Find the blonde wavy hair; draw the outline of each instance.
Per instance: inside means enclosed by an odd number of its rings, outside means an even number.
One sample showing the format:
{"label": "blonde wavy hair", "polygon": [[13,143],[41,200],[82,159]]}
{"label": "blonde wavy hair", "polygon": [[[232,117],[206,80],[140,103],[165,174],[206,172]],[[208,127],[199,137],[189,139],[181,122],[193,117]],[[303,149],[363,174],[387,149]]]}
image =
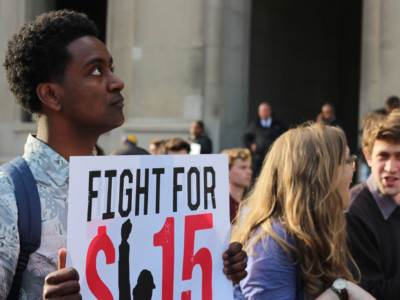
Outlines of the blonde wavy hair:
{"label": "blonde wavy hair", "polygon": [[[346,222],[343,211],[341,198],[337,187],[340,175],[339,166],[344,164],[347,143],[344,132],[339,128],[316,123],[306,123],[283,134],[274,143],[266,157],[262,170],[254,187],[240,206],[236,223],[232,230],[231,241],[240,241],[252,256],[252,247],[261,239],[263,243],[267,235],[275,239],[287,254],[289,259],[291,249],[296,253],[301,272],[306,294],[312,296],[316,296],[320,293],[338,277],[354,280],[352,275],[347,266],[347,255],[356,266],[348,250],[345,239],[345,232]],[[272,226],[276,222],[282,223],[287,233],[292,235],[297,243],[295,248],[276,234]]]}

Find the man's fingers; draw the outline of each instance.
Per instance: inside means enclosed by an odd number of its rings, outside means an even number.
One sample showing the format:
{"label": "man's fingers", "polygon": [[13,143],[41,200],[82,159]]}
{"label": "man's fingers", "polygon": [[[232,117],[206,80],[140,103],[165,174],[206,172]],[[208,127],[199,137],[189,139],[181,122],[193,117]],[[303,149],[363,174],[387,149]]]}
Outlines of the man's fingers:
{"label": "man's fingers", "polygon": [[59,250],[58,257],[58,270],[64,269],[66,264],[66,256],[67,250],[64,248],[63,248]]}
{"label": "man's fingers", "polygon": [[[247,262],[244,260],[242,260],[237,263],[233,264],[224,265],[223,272],[230,277],[235,276],[240,273],[244,271],[246,271],[245,270],[247,266]],[[241,276],[240,274],[239,277]]]}
{"label": "man's fingers", "polygon": [[241,262],[247,263],[246,262],[247,255],[246,251],[242,250],[242,246],[239,242],[240,246],[241,247],[234,245],[224,252],[223,257],[223,261],[224,267],[235,264]]}
{"label": "man's fingers", "polygon": [[248,272],[244,270],[240,272],[233,275],[229,275],[227,276],[232,282],[232,284],[233,286],[239,283],[242,279],[246,277],[248,273],[246,273]]}
{"label": "man's fingers", "polygon": [[228,249],[223,253],[223,258],[224,260],[238,253],[242,250],[242,244],[238,242],[232,242],[228,245]]}
{"label": "man's fingers", "polygon": [[239,280],[241,280],[247,276],[247,271],[245,270],[247,266],[247,261],[243,260],[235,264],[224,266],[223,271],[223,272],[227,277],[228,279],[232,280],[232,284],[235,285],[241,281]]}
{"label": "man's fingers", "polygon": [[65,281],[71,281],[69,280],[75,281],[79,281],[79,275],[75,268],[68,267],[63,269],[55,271],[46,276],[45,281],[48,284],[52,285],[62,283]]}
{"label": "man's fingers", "polygon": [[223,260],[223,266],[224,264],[223,273],[228,276],[226,277],[231,280],[234,285],[247,276],[247,271],[245,270],[247,266],[247,253],[242,248],[242,244],[238,242],[233,242],[229,244],[229,245],[227,250],[222,254]]}
{"label": "man's fingers", "polygon": [[43,299],[56,299],[54,298],[61,299],[82,299],[82,296],[79,294],[80,288],[78,281],[74,280],[69,280],[56,285],[46,285],[46,287],[43,292]]}
{"label": "man's fingers", "polygon": [[81,295],[79,294],[80,290],[80,286],[78,281],[74,280],[70,280],[54,285],[46,285],[46,287],[44,290],[43,298],[46,299],[50,299],[54,298],[61,299],[81,299]]}
{"label": "man's fingers", "polygon": [[[79,294],[74,294],[62,296],[58,296],[54,299],[61,300],[82,300],[82,298],[81,294],[77,293]],[[43,298],[46,299],[52,299],[50,298]]]}

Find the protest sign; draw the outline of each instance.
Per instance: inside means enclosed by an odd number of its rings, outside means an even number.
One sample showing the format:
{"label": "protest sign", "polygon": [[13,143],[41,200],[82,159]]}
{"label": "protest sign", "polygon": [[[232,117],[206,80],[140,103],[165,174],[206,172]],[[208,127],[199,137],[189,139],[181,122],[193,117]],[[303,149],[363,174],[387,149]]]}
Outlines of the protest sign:
{"label": "protest sign", "polygon": [[228,164],[226,155],[143,155],[145,156],[71,157],[70,166],[70,185],[68,205],[67,265],[76,268],[80,275],[81,292],[83,299],[155,299],[168,300],[175,299],[192,300],[232,299],[232,285],[223,274],[222,254],[227,248],[230,233],[229,212]]}

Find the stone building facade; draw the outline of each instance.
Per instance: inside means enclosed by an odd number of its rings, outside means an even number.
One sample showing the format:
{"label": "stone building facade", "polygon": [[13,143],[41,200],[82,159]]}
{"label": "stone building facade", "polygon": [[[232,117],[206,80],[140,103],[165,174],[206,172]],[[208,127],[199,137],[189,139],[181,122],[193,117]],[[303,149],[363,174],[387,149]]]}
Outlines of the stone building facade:
{"label": "stone building facade", "polygon": [[[124,94],[126,123],[121,127],[100,137],[99,143],[107,153],[119,144],[122,135],[132,133],[136,135],[139,145],[146,148],[153,137],[169,138],[173,136],[189,137],[190,122],[201,118],[206,125],[206,130],[213,140],[216,152],[222,146],[227,147],[234,146],[234,140],[246,125],[247,70],[250,2],[246,1],[184,0],[157,1],[153,0],[109,0],[106,4],[106,45],[113,56],[116,72],[125,82]],[[0,109],[0,157],[4,160],[20,153],[27,133],[36,131],[35,123],[22,121],[20,108],[14,103],[3,72],[0,74]],[[31,19],[40,12],[56,8],[56,1],[36,0],[0,0],[0,40],[1,58],[3,62],[5,43],[21,24]]]}
{"label": "stone building facade", "polygon": [[[334,82],[330,76],[338,61],[348,66],[345,55],[336,53],[346,53],[346,38],[356,40],[354,55],[350,57],[355,80],[351,81],[353,93],[334,94],[333,101],[353,132],[350,140],[354,145],[360,117],[371,110],[382,107],[387,97],[400,94],[399,76],[400,72],[400,35],[399,26],[400,2],[396,0],[365,0],[351,1],[354,5],[343,10],[345,0],[329,4],[320,1],[302,2],[290,0],[280,1],[250,0],[109,0],[99,1],[23,0],[0,0],[0,58],[3,62],[6,42],[19,26],[44,11],[64,7],[80,8],[79,2],[89,4],[86,13],[98,15],[100,9],[105,17],[103,30],[106,44],[114,59],[117,74],[124,80],[125,113],[126,121],[123,126],[101,136],[99,142],[107,154],[120,143],[121,136],[133,132],[137,137],[139,146],[146,148],[153,137],[169,138],[175,136],[188,137],[190,123],[194,120],[203,119],[208,134],[213,140],[215,153],[227,148],[242,146],[241,135],[255,114],[259,102],[268,100],[287,125],[314,118],[330,93],[335,90],[336,82],[348,82],[339,71]],[[20,154],[28,133],[34,133],[36,129],[35,122],[26,122],[26,116],[14,102],[2,70],[0,77],[0,162]],[[287,56],[297,62],[289,86],[285,85],[287,78],[285,72],[268,74],[262,70],[281,69],[279,61],[288,62]],[[312,53],[304,56],[299,52],[307,42],[316,53],[326,53],[319,59],[313,60],[316,55]],[[314,71],[323,75],[303,76],[302,71],[314,62],[317,67]],[[344,47],[345,51],[332,51],[333,40]],[[321,37],[313,39],[313,30],[319,26],[326,29],[319,32]],[[284,38],[289,33],[293,33],[296,28],[302,29],[288,40]],[[345,38],[337,38],[339,32],[346,32]],[[336,22],[346,18],[354,21]],[[279,93],[285,94],[285,98],[278,98]],[[260,43],[272,47],[261,48]],[[312,36],[307,38],[306,32],[311,32]],[[313,87],[316,92],[307,94]],[[326,32],[335,36],[327,38]]]}

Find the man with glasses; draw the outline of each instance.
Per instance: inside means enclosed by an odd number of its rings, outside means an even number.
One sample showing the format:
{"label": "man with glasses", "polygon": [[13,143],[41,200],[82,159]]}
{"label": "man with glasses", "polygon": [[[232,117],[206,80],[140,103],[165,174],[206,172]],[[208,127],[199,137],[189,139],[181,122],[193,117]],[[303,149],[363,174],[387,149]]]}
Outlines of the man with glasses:
{"label": "man with glasses", "polygon": [[[352,201],[346,213],[348,238],[351,253],[358,266],[361,273],[361,280],[360,285],[378,299],[382,300],[389,299],[400,299],[400,165],[400,110],[395,110],[382,120],[375,122],[371,122],[371,128],[364,129],[362,144],[363,152],[367,162],[371,169],[371,175],[367,180],[351,189]],[[351,266],[357,279],[357,272],[355,267]]]}

